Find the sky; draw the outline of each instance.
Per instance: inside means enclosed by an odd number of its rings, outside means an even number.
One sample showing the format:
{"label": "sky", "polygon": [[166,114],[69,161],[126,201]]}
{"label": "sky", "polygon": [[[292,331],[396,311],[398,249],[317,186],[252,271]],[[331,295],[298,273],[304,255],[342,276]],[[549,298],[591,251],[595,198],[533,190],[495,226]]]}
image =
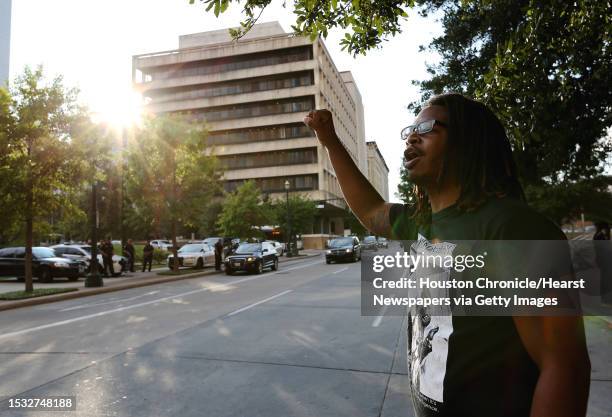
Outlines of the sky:
{"label": "sky", "polygon": [[[132,89],[132,55],[176,49],[179,35],[201,32],[237,26],[241,20],[239,4],[232,4],[226,12],[217,18],[198,4],[190,5],[188,0],[55,0],[51,1],[31,0],[13,0],[11,35],[10,77],[15,78],[26,65],[34,66],[42,64],[48,77],[62,75],[66,87],[76,87],[80,90],[79,101],[88,106],[97,119],[120,125],[128,123],[136,117],[140,106],[140,98]],[[427,79],[426,63],[436,63],[437,57],[430,53],[418,51],[420,45],[427,45],[441,30],[441,25],[433,18],[424,19],[413,13],[403,25],[401,34],[384,42],[383,47],[356,58],[340,48],[339,41],[344,33],[340,31],[331,31],[325,43],[338,69],[352,72],[362,96],[365,113],[366,141],[375,140],[389,168],[389,196],[391,202],[400,202],[395,195],[399,181],[399,172],[404,145],[400,138],[401,129],[412,122],[414,116],[405,108],[409,103],[419,99],[418,88],[412,85],[412,81]],[[278,21],[287,32],[296,19],[289,7],[283,9],[282,1],[274,0],[260,18],[260,22]]]}

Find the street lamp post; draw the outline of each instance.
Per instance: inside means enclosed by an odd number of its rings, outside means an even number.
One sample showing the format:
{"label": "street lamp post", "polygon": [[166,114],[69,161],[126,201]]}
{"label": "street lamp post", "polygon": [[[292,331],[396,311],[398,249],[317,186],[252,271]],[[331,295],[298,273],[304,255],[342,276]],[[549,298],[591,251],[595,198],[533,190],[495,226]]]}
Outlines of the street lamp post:
{"label": "street lamp post", "polygon": [[90,270],[85,280],[85,287],[103,287],[103,282],[102,277],[99,275],[97,253],[97,232],[98,224],[97,201],[97,193],[96,180],[94,179],[92,183],[92,231],[91,240],[92,238],[91,251]]}
{"label": "street lamp post", "polygon": [[289,194],[290,184],[289,180],[286,180],[284,184],[286,192],[287,217],[287,253],[286,257],[292,257],[293,253],[291,245],[291,221],[289,203]]}

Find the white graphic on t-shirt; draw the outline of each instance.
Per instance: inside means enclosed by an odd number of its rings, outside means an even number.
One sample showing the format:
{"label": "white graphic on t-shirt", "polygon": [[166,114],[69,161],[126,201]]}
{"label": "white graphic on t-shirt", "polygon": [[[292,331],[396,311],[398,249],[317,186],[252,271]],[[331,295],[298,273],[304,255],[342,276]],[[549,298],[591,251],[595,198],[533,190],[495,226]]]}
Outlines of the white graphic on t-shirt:
{"label": "white graphic on t-shirt", "polygon": [[[413,391],[441,403],[443,402],[443,384],[446,371],[449,338],[453,330],[451,308],[447,306],[431,306],[427,307],[417,306],[409,309],[409,316],[412,332],[408,349],[408,361]],[[424,256],[433,255],[445,257],[451,255],[456,245],[449,243],[432,243],[420,235],[418,241],[413,244],[410,249],[413,256],[420,255]],[[450,276],[450,269],[430,266],[425,269],[421,264],[410,275],[415,278],[428,277],[433,280],[448,280]],[[425,289],[418,290],[421,294],[410,294],[416,297],[449,297],[448,289]],[[438,409],[431,404],[422,404],[429,408]],[[418,401],[424,401],[421,397]]]}

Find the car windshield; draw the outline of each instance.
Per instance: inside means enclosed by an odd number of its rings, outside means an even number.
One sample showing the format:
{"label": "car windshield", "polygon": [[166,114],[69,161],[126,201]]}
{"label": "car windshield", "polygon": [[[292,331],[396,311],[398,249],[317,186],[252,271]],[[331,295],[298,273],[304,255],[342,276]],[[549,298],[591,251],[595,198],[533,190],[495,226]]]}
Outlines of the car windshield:
{"label": "car windshield", "polygon": [[261,244],[253,243],[249,243],[251,244],[243,244],[238,247],[236,251],[236,253],[250,253],[254,252],[261,251]]}
{"label": "car windshield", "polygon": [[79,246],[81,247],[79,248],[83,250],[89,254],[91,254],[91,250],[92,250],[91,246]]}
{"label": "car windshield", "polygon": [[352,247],[353,239],[351,238],[344,238],[342,239],[334,239],[330,241],[330,247],[339,247],[351,245]]}
{"label": "car windshield", "polygon": [[377,239],[373,236],[367,236],[364,238],[364,242],[375,242],[376,240]]}
{"label": "car windshield", "polygon": [[178,252],[182,253],[189,252],[199,252],[203,247],[202,245],[196,244],[187,244],[179,249]]}
{"label": "car windshield", "polygon": [[33,255],[37,258],[41,259],[48,258],[57,257],[53,249],[41,247],[35,247],[33,248],[32,249]]}
{"label": "car windshield", "polygon": [[215,244],[220,238],[208,238],[204,240],[203,243],[212,246],[216,245]]}

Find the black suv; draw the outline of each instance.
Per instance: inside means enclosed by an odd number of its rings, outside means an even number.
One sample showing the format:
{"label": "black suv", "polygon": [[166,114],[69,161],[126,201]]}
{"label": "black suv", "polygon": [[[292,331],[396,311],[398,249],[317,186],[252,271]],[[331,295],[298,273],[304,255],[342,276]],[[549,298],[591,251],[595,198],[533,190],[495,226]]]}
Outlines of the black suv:
{"label": "black suv", "polygon": [[225,270],[227,275],[231,275],[236,271],[244,270],[249,272],[262,273],[264,268],[270,267],[274,271],[278,269],[278,254],[275,248],[270,243],[264,242],[262,243],[245,243],[240,245],[233,254],[225,258]]}
{"label": "black suv", "polygon": [[[84,273],[86,266],[84,262],[58,257],[53,249],[45,247],[32,247],[32,275],[38,277],[40,282],[52,282],[54,277],[67,277],[70,281],[74,281],[78,280],[80,274]],[[25,276],[25,247],[13,247],[0,249],[0,276],[15,276],[21,279]]]}
{"label": "black suv", "polygon": [[353,235],[348,237],[335,238],[329,241],[327,250],[326,251],[326,263],[329,264],[333,261],[350,261],[355,262],[361,259],[361,247],[359,239]]}

